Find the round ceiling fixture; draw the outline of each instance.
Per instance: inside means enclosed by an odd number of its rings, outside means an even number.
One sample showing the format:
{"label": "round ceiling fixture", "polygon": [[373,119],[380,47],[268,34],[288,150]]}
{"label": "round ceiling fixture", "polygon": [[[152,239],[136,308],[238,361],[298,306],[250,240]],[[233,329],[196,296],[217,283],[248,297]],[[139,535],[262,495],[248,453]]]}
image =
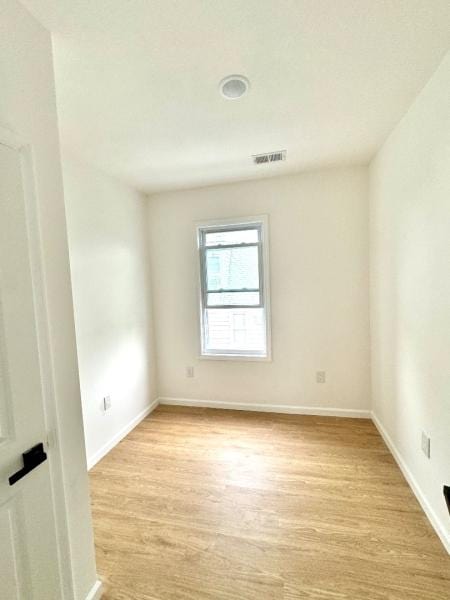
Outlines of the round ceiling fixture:
{"label": "round ceiling fixture", "polygon": [[223,96],[228,99],[237,99],[241,97],[246,94],[250,86],[250,84],[247,78],[241,75],[230,75],[222,80],[219,85],[220,91]]}

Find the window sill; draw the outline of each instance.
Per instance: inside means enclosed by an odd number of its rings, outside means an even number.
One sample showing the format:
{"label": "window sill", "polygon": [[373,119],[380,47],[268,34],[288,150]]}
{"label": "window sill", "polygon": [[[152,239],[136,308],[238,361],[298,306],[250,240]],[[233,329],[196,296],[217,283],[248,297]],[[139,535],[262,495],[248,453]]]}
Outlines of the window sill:
{"label": "window sill", "polygon": [[265,362],[272,362],[271,356],[267,356],[240,354],[202,354],[197,358],[200,360],[210,360],[229,361],[227,360],[236,361],[242,361]]}

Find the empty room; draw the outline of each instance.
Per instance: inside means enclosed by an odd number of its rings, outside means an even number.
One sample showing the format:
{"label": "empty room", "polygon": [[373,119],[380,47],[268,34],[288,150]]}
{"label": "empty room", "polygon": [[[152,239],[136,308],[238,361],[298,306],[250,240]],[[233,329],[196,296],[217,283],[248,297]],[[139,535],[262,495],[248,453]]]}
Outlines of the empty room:
{"label": "empty room", "polygon": [[0,0],[0,600],[450,600],[450,2],[446,0]]}

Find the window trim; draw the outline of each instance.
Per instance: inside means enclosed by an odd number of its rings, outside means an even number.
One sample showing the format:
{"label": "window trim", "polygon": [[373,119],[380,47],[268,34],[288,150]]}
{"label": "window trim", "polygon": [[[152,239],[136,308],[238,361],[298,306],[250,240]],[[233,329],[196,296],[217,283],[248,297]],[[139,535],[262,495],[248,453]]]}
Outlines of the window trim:
{"label": "window trim", "polygon": [[[196,224],[196,232],[198,256],[197,261],[198,268],[199,312],[200,333],[199,354],[199,359],[216,360],[236,360],[269,362],[272,360],[271,353],[271,328],[270,305],[269,258],[269,220],[267,215],[221,219],[198,222]],[[205,232],[209,229],[216,231],[221,229],[226,230],[232,228],[233,230],[249,228],[252,224],[259,227],[259,243],[237,244],[231,246],[259,246],[260,303],[256,305],[246,305],[208,306],[206,297],[207,293],[206,286],[206,268],[202,243]],[[205,310],[210,309],[231,308],[262,308],[264,312],[266,341],[266,352],[262,354],[252,351],[234,350],[225,352],[221,349],[213,350],[205,350]],[[217,246],[222,248],[227,246]]]}

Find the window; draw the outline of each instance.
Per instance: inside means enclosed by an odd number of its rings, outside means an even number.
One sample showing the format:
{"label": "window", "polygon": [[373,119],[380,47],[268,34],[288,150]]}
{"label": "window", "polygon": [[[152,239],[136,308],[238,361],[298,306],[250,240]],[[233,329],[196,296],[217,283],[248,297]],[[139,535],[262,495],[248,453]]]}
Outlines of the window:
{"label": "window", "polygon": [[267,217],[256,217],[232,222],[227,221],[202,224],[198,226],[198,240],[200,264],[201,296],[201,356],[268,359],[270,352],[269,344],[268,279],[268,254]]}

